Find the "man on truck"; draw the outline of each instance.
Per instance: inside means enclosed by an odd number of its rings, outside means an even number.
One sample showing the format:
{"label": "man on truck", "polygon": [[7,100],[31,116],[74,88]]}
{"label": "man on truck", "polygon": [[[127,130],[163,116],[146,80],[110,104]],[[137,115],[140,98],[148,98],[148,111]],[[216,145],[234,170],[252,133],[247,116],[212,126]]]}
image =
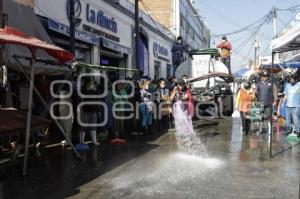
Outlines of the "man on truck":
{"label": "man on truck", "polygon": [[221,59],[220,61],[226,65],[230,74],[231,74],[230,57],[232,47],[230,42],[227,39],[225,35],[224,37],[223,35],[222,40],[216,47],[221,49],[220,56],[221,54]]}

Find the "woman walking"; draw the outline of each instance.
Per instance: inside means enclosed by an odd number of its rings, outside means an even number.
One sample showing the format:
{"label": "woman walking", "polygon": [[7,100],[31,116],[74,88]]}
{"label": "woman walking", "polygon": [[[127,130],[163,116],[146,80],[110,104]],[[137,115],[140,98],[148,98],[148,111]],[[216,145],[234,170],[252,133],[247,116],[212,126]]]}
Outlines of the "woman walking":
{"label": "woman walking", "polygon": [[253,101],[255,97],[255,95],[252,90],[251,88],[251,84],[248,82],[244,82],[243,85],[243,87],[239,90],[236,101],[236,106],[240,112],[241,120],[242,118],[242,125],[243,133],[246,135],[248,135],[250,131],[251,124],[250,117],[250,109]]}

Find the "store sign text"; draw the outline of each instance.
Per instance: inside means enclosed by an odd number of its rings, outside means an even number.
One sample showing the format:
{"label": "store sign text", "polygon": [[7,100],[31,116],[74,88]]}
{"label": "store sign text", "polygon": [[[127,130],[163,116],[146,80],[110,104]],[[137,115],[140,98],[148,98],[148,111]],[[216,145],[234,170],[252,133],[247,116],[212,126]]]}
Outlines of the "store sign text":
{"label": "store sign text", "polygon": [[114,21],[114,18],[110,18],[106,16],[105,16],[104,12],[100,10],[96,10],[91,7],[90,4],[87,4],[86,7],[86,20],[91,23],[92,23],[116,33],[118,32],[117,23],[118,22]]}
{"label": "store sign text", "polygon": [[[70,36],[70,31],[69,27],[65,25],[54,21],[50,19],[48,19],[48,28],[54,31],[58,32],[67,36]],[[76,29],[75,34],[75,38],[82,41],[92,44],[97,45],[99,44],[99,38],[95,37],[94,35],[90,34],[87,33],[82,31],[77,31]]]}
{"label": "store sign text", "polygon": [[153,53],[155,57],[158,57],[159,55],[168,56],[169,54],[168,48],[165,47],[155,42],[153,45]]}

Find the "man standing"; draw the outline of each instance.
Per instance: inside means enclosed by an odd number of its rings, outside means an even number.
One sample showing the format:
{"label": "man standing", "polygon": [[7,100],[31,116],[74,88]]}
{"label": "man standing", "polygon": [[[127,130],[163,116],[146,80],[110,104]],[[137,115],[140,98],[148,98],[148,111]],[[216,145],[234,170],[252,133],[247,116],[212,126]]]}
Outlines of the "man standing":
{"label": "man standing", "polygon": [[269,73],[265,71],[260,74],[260,79],[257,83],[256,88],[257,99],[263,106],[263,111],[264,115],[262,128],[262,133],[267,133],[267,129],[271,128],[270,127],[273,107],[275,107],[277,103],[278,97],[278,90],[275,84],[273,84],[273,88],[272,89],[272,84],[269,80]]}
{"label": "man standing", "polygon": [[230,42],[227,39],[225,35],[224,37],[223,35],[222,40],[216,47],[221,49],[220,55],[221,53],[221,62],[225,64],[227,67],[230,74],[231,74],[231,70],[230,57],[232,47]]}
{"label": "man standing", "polygon": [[174,43],[171,50],[172,54],[172,60],[174,67],[174,75],[177,68],[181,63],[185,61],[184,52],[188,53],[188,45],[186,45],[183,41],[183,39],[180,35]]}
{"label": "man standing", "polygon": [[287,134],[292,133],[293,127],[294,124],[294,130],[298,137],[300,136],[300,82],[297,82],[297,78],[293,75],[294,76],[291,76],[290,82],[285,85],[284,93],[285,95],[284,99],[286,102],[286,124],[287,130],[288,131],[283,134]]}

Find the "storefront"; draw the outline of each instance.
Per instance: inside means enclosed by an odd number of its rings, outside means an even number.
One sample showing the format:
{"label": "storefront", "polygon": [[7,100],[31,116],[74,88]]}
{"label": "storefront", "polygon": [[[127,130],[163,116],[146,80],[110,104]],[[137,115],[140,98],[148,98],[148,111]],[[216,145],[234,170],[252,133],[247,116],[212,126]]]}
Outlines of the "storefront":
{"label": "storefront", "polygon": [[[106,65],[121,67],[127,67],[131,66],[132,50],[131,31],[132,18],[120,12],[115,8],[105,2],[100,3],[94,0],[75,0],[76,32],[75,31],[76,45],[76,59],[83,61],[87,63]],[[63,47],[69,50],[69,6],[70,0],[51,0],[53,1],[36,0],[34,6],[36,14],[40,16],[43,23],[51,33],[52,40],[58,45]],[[53,10],[53,5],[55,5],[56,10]]]}
{"label": "storefront", "polygon": [[173,73],[172,56],[171,50],[172,46],[172,41],[170,40],[165,39],[156,34],[150,33],[150,44],[149,63],[150,67],[149,75],[153,78],[155,79],[166,78],[170,77]]}

